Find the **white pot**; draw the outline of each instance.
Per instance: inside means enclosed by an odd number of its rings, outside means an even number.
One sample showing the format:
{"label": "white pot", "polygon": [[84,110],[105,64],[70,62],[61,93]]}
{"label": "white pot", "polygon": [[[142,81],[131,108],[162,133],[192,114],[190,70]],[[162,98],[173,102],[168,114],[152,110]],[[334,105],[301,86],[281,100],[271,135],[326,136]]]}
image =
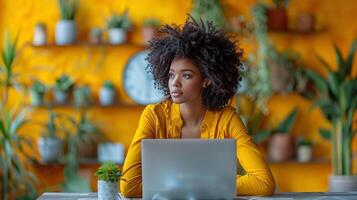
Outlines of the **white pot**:
{"label": "white pot", "polygon": [[357,176],[341,176],[331,175],[329,178],[329,191],[332,192],[346,192],[357,191]]}
{"label": "white pot", "polygon": [[108,30],[108,40],[110,44],[121,44],[126,42],[126,37],[127,33],[126,30],[119,28],[112,28]]}
{"label": "white pot", "polygon": [[102,87],[99,92],[99,100],[101,105],[106,106],[113,105],[115,102],[115,90],[110,88],[106,88]]}
{"label": "white pot", "polygon": [[58,138],[45,137],[41,137],[38,142],[39,150],[41,156],[41,160],[44,162],[51,162],[56,161],[59,156],[61,156],[62,152],[63,145],[61,140]]}
{"label": "white pot", "polygon": [[44,95],[43,93],[39,93],[34,91],[31,91],[30,94],[31,105],[34,106],[40,106],[44,104]]}
{"label": "white pot", "polygon": [[312,160],[312,150],[311,146],[305,145],[300,145],[298,148],[297,154],[297,158],[299,162],[308,162]]}
{"label": "white pot", "polygon": [[58,91],[60,90],[55,90],[54,93],[55,103],[58,104],[65,104],[67,102],[68,96],[68,92]]}
{"label": "white pot", "polygon": [[118,182],[113,182],[115,183],[103,181],[102,180],[98,180],[98,200],[119,200],[120,198],[118,192]]}
{"label": "white pot", "polygon": [[58,22],[57,22],[56,26],[55,35],[55,40],[57,45],[64,45],[71,44],[76,42],[76,35],[77,33],[75,21],[71,20],[62,20]]}
{"label": "white pot", "polygon": [[35,46],[39,46],[46,45],[47,43],[47,37],[46,28],[45,26],[37,25],[36,25],[34,30],[33,43]]}

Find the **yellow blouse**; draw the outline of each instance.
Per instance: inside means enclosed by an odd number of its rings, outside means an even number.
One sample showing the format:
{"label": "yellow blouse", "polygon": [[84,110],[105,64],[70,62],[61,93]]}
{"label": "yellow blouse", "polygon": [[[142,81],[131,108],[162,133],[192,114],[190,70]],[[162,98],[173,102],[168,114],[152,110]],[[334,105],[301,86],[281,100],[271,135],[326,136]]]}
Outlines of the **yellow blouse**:
{"label": "yellow blouse", "polygon": [[[244,175],[237,175],[237,195],[270,195],[274,193],[275,187],[275,181],[269,168],[263,157],[249,135],[247,134],[247,130],[233,107],[228,107],[218,111],[207,111],[202,122],[201,131],[201,139],[212,139],[235,138],[237,141],[237,153],[240,164],[247,173]],[[181,138],[181,130],[183,123],[180,113],[179,105],[168,101],[163,102],[163,103],[148,105],[142,113],[137,130],[131,144],[126,157],[123,168],[123,180],[120,181],[120,188],[123,195],[127,197],[142,197],[142,181],[141,158],[141,140],[147,138]]]}

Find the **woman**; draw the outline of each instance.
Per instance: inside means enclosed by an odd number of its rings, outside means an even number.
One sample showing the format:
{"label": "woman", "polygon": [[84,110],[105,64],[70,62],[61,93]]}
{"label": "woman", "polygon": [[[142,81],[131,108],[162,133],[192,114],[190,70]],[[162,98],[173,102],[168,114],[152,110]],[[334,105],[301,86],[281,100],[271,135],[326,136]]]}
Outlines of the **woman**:
{"label": "woman", "polygon": [[240,61],[243,51],[237,48],[234,41],[227,37],[222,30],[218,30],[210,23],[197,22],[192,19],[188,19],[182,29],[176,25],[165,25],[160,31],[166,34],[163,38],[154,39],[150,44],[151,51],[148,56],[149,67],[148,68],[153,75],[156,84],[169,98],[164,102],[147,106],[143,112],[136,132],[128,152],[123,168],[123,179],[120,183],[122,194],[127,197],[142,197],[141,158],[141,140],[148,138],[195,138],[212,139],[233,138],[237,139],[237,153],[240,163],[246,172],[246,175],[237,175],[237,195],[272,195],[275,189],[275,183],[271,171],[253,142],[235,109],[228,105],[237,91]]}

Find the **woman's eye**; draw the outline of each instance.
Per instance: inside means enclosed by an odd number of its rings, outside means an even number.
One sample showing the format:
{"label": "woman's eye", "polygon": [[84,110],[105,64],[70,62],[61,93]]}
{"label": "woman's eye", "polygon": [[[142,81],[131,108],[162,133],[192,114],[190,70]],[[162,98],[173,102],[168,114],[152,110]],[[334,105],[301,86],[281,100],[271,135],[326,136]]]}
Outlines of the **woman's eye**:
{"label": "woman's eye", "polygon": [[192,76],[188,74],[184,74],[183,77],[186,79],[188,79],[192,77]]}
{"label": "woman's eye", "polygon": [[174,74],[173,73],[169,73],[169,78],[174,78]]}

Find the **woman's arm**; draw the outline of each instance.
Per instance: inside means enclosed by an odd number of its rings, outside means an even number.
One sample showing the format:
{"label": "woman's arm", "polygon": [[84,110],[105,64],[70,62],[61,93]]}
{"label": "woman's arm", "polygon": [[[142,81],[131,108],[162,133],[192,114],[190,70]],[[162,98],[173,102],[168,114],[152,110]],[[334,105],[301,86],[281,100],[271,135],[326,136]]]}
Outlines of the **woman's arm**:
{"label": "woman's arm", "polygon": [[257,147],[250,136],[247,134],[247,130],[238,115],[235,113],[232,119],[229,124],[229,131],[233,137],[237,140],[237,155],[240,163],[243,168],[246,172],[246,175],[237,175],[237,195],[270,195],[274,193],[275,189],[275,183],[274,178],[272,174],[268,165],[259,151]]}
{"label": "woman's arm", "polygon": [[123,173],[122,179],[120,182],[120,189],[122,194],[126,197],[142,197],[142,180],[141,157],[141,140],[148,138],[154,138],[155,134],[155,127],[156,119],[155,115],[153,111],[153,105],[148,105],[144,110],[141,116],[138,127],[128,151],[124,164],[122,173]]}

